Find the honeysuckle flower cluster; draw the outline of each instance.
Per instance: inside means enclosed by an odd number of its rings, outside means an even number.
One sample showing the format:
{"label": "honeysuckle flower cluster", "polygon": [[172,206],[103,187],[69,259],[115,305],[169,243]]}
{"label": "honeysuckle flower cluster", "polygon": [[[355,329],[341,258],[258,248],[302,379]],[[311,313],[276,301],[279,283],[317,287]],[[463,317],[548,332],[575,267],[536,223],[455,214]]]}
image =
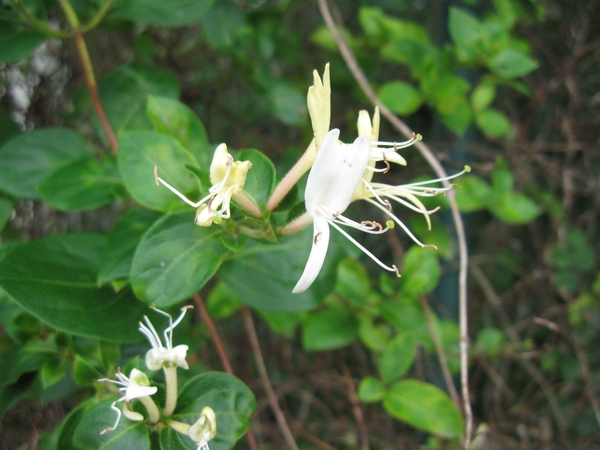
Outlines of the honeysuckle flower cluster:
{"label": "honeysuckle flower cluster", "polygon": [[[307,102],[315,137],[316,156],[308,177],[305,193],[306,210],[310,219],[304,216],[287,225],[282,232],[297,231],[311,219],[313,226],[313,236],[311,252],[301,278],[293,289],[294,294],[305,291],[317,277],[325,260],[330,236],[329,225],[335,228],[384,269],[400,275],[396,265],[386,265],[339,226],[344,225],[369,233],[384,233],[397,224],[421,247],[431,247],[419,241],[393,212],[390,199],[425,215],[430,228],[429,215],[437,210],[428,211],[417,196],[434,196],[454,187],[427,187],[443,180],[439,179],[399,186],[371,182],[374,172],[386,173],[390,168],[390,163],[406,165],[404,158],[398,154],[398,150],[410,146],[423,138],[416,134],[408,141],[402,143],[379,141],[379,112],[376,107],[372,123],[367,111],[360,111],[357,125],[359,137],[351,144],[345,144],[339,141],[339,129],[328,130],[330,121],[330,96],[329,65],[327,65],[322,80],[315,70],[314,75],[314,84],[309,90]],[[357,200],[366,200],[382,211],[390,218],[384,226],[373,220],[365,220],[358,223],[342,215],[351,202]],[[376,168],[376,162],[384,162],[385,168]],[[467,165],[464,171],[445,180],[458,176],[470,170]]]}
{"label": "honeysuckle flower cluster", "polygon": [[[171,315],[152,306],[155,311],[168,318],[169,324],[163,332],[163,339],[159,334],[147,316],[142,317],[145,323],[139,322],[139,331],[146,336],[151,346],[145,357],[147,368],[153,371],[163,369],[165,374],[166,386],[166,398],[165,405],[162,411],[162,416],[168,417],[174,412],[176,405],[178,392],[176,371],[178,367],[185,369],[189,368],[186,358],[188,346],[184,345],[173,346],[173,329],[180,324],[190,306],[183,307],[180,314],[174,322]],[[156,424],[160,421],[161,413],[155,402],[151,398],[157,391],[157,387],[150,385],[150,381],[147,375],[139,369],[133,369],[128,378],[118,370],[116,376],[117,380],[112,380],[107,378],[99,379],[98,382],[109,382],[118,386],[119,391],[124,392],[123,396],[111,404],[111,408],[118,414],[114,425],[101,431],[101,435],[117,428],[122,415],[133,421],[144,421],[143,415],[130,409],[129,404],[132,400],[137,399],[146,407],[150,423]],[[215,412],[208,406],[203,409],[197,422],[191,425],[172,420],[167,424],[172,428],[180,433],[188,435],[198,446],[199,450],[209,450],[208,442],[216,436],[217,429]],[[115,405],[123,402],[123,412]]]}
{"label": "honeysuckle flower cluster", "polygon": [[214,223],[218,224],[231,216],[231,201],[234,196],[241,194],[246,181],[247,174],[252,165],[251,161],[234,161],[232,156],[228,152],[226,144],[222,143],[215,150],[210,169],[210,180],[212,185],[207,195],[197,202],[193,202],[175,188],[158,176],[158,168],[155,166],[155,181],[157,185],[162,184],[191,206],[197,208],[195,223],[200,226],[210,226]]}

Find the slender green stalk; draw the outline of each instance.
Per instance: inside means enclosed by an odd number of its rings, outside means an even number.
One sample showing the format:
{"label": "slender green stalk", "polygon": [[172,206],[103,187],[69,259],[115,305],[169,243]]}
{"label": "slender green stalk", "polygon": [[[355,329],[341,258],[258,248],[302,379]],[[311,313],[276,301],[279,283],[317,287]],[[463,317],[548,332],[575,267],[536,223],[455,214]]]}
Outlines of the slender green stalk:
{"label": "slender green stalk", "polygon": [[166,401],[165,406],[162,413],[166,416],[170,416],[174,412],[177,401],[178,387],[177,372],[176,374],[177,367],[175,366],[167,367],[163,366],[165,374],[166,384]]}
{"label": "slender green stalk", "polygon": [[146,408],[148,412],[150,420],[152,424],[158,423],[160,419],[160,413],[158,408],[154,401],[148,396],[146,397],[140,397],[139,399]]}

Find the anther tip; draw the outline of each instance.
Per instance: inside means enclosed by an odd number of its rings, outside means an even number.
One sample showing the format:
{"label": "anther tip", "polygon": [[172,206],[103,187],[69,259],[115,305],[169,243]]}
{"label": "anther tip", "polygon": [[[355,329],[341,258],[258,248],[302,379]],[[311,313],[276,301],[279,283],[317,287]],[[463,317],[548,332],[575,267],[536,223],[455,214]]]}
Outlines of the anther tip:
{"label": "anther tip", "polygon": [[421,141],[423,138],[421,134],[417,133],[415,136],[415,139],[419,141]]}
{"label": "anther tip", "polygon": [[464,167],[464,171],[468,173],[471,172],[471,167],[469,165],[465,165]]}

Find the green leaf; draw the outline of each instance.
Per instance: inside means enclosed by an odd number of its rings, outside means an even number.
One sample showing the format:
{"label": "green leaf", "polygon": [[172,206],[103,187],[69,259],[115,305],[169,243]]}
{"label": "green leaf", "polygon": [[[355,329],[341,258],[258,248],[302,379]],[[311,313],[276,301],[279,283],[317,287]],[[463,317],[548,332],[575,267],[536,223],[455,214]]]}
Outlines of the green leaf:
{"label": "green leaf", "polygon": [[69,370],[70,366],[69,362],[63,359],[59,358],[50,359],[45,362],[40,372],[42,384],[43,389],[47,389],[52,386],[59,382],[66,374]]}
{"label": "green leaf", "polygon": [[220,0],[215,2],[207,13],[202,19],[201,23],[207,40],[215,47],[222,50],[226,50],[234,46],[239,32],[246,26],[244,14],[238,5],[234,2],[230,0]]}
{"label": "green leaf", "polygon": [[208,139],[204,126],[198,117],[189,107],[178,101],[170,98],[162,97],[150,96],[148,97],[146,113],[157,131],[168,135],[176,139],[185,148],[195,155],[200,162],[211,158],[206,158]]}
{"label": "green leaf", "polygon": [[539,214],[540,210],[536,203],[524,195],[516,193],[510,193],[510,194],[495,200],[490,204],[490,211],[497,217],[504,222],[510,225],[519,225],[528,223],[535,219]]}
{"label": "green leaf", "polygon": [[250,149],[239,152],[238,161],[250,161],[253,165],[248,172],[244,188],[244,190],[264,212],[267,202],[275,186],[276,173],[275,168],[270,159],[258,150]]}
{"label": "green leaf", "polygon": [[13,208],[12,203],[4,199],[0,199],[0,230],[1,232],[8,222],[12,214]]}
{"label": "green leaf", "polygon": [[401,275],[402,273],[401,284],[401,290],[404,294],[415,296],[429,293],[437,286],[440,276],[440,266],[435,249],[424,248],[414,245],[405,253]]}
{"label": "green leaf", "polygon": [[361,342],[371,350],[381,352],[390,338],[389,327],[384,324],[374,324],[371,318],[363,315],[359,317],[360,324],[358,332]]}
{"label": "green leaf", "polygon": [[103,377],[98,370],[94,368],[91,364],[79,355],[76,355],[74,364],[73,369],[73,377],[78,386],[84,387],[87,386],[92,386],[98,379]]}
{"label": "green leaf", "polygon": [[135,341],[141,339],[137,330],[137,323],[146,309],[127,288],[116,294],[109,288],[97,288],[96,279],[100,252],[106,241],[102,236],[90,234],[63,234],[42,239],[25,244],[9,254],[0,263],[0,286],[21,306],[32,314],[53,327],[70,333],[115,341]]}
{"label": "green leaf", "polygon": [[40,196],[36,189],[38,185],[60,169],[78,161],[89,159],[92,155],[92,151],[85,141],[76,133],[66,128],[44,128],[19,135],[6,143],[0,150],[0,188],[17,197],[39,199]]}
{"label": "green leaf", "polygon": [[464,10],[456,7],[451,7],[450,10],[448,22],[449,33],[457,47],[457,53],[459,61],[468,61],[477,56],[479,43],[482,37],[482,25],[477,18]]}
{"label": "green leaf", "polygon": [[460,183],[461,189],[456,189],[456,199],[459,209],[464,212],[470,212],[487,208],[490,202],[491,190],[489,184],[479,177],[474,175],[468,175],[460,178]]}
{"label": "green leaf", "polygon": [[116,343],[112,342],[102,341],[98,341],[98,350],[103,367],[107,370],[111,369],[118,361],[121,355],[120,347]]}
{"label": "green leaf", "polygon": [[382,382],[378,379],[372,376],[368,376],[361,380],[358,389],[357,395],[359,400],[366,403],[372,403],[380,401],[383,399],[386,392],[385,388]]}
{"label": "green leaf", "polygon": [[[106,77],[99,85],[99,96],[111,125],[116,134],[125,129],[152,129],[152,125],[146,114],[146,103],[149,95],[175,98],[179,98],[180,88],[178,82],[172,73],[166,69],[157,67],[138,66],[126,64],[118,68]],[[100,127],[98,121],[96,126]]]}
{"label": "green leaf", "polygon": [[464,134],[467,130],[472,121],[472,112],[467,100],[466,97],[456,97],[437,104],[436,106],[444,124],[459,136]]}
{"label": "green leaf", "polygon": [[200,227],[194,224],[194,215],[190,212],[181,212],[167,215],[159,220],[146,232],[136,250],[131,269],[131,284],[137,296],[148,304],[153,304],[160,308],[176,304],[190,297],[199,291],[217,271],[228,251],[220,239],[224,231],[218,227]]}
{"label": "green leaf", "polygon": [[303,321],[303,345],[306,351],[317,351],[337,349],[344,347],[352,343],[358,336],[358,329],[359,325],[358,320],[344,309],[337,308],[326,310],[322,312],[312,313]]}
{"label": "green leaf", "polygon": [[281,80],[275,80],[269,87],[268,95],[267,97],[273,113],[279,120],[288,125],[298,125],[302,123],[306,120],[307,111],[305,94],[300,92],[289,82]]}
{"label": "green leaf", "polygon": [[378,93],[379,99],[391,110],[395,113],[402,115],[409,115],[417,111],[423,102],[423,97],[417,89],[408,83],[400,81],[392,81],[381,86]]}
{"label": "green leaf", "polygon": [[88,450],[92,449],[113,450],[133,449],[140,450],[151,450],[148,426],[143,422],[133,422],[122,416],[116,429],[102,434],[100,433],[108,427],[113,427],[115,420],[115,413],[110,406],[114,399],[101,402],[82,413],[76,425],[73,435],[71,446],[65,448],[76,450]]}
{"label": "green leaf", "polygon": [[427,321],[421,305],[418,301],[410,298],[406,296],[402,296],[400,300],[394,301],[388,301],[382,304],[381,310],[382,317],[388,321],[398,332],[413,334],[421,344],[425,345],[428,349],[432,349],[433,345]]}
{"label": "green leaf", "polygon": [[364,267],[358,262],[351,259],[345,258],[338,267],[337,276],[337,281],[335,289],[339,294],[354,304],[359,305],[364,305],[372,294],[372,291],[368,276]]}
{"label": "green leaf", "polygon": [[179,27],[192,24],[200,21],[215,2],[217,0],[171,0],[168,2],[157,2],[153,0],[117,0],[110,10],[109,14],[109,18],[113,18],[148,24],[152,24],[167,27]]}
{"label": "green leaf", "polygon": [[383,403],[386,410],[394,417],[424,431],[432,433],[442,437],[450,437],[459,436],[463,430],[463,421],[460,413],[446,394],[434,385],[420,381],[412,380],[402,380],[394,384],[385,395]]}
{"label": "green leaf", "polygon": [[471,102],[473,109],[476,113],[484,110],[490,106],[494,99],[496,94],[496,87],[493,83],[487,82],[483,82],[478,85],[473,91],[471,95]]}
{"label": "green leaf", "polygon": [[410,230],[423,242],[428,245],[435,245],[437,248],[437,255],[447,260],[452,260],[454,253],[454,243],[453,238],[447,228],[438,220],[434,217],[431,218],[432,225],[430,230],[428,229],[426,221],[421,217],[411,217],[409,224]]}
{"label": "green leaf", "polygon": [[503,78],[512,79],[527,75],[538,67],[538,63],[522,51],[509,48],[501,51],[488,60],[487,64],[488,68],[497,75]]}
{"label": "green leaf", "polygon": [[97,281],[99,286],[115,280],[129,278],[133,259],[135,251],[143,235],[150,227],[155,222],[161,217],[161,214],[156,212],[139,208],[129,211],[120,218],[118,223],[108,236],[108,242],[101,254]]}
{"label": "green leaf", "polygon": [[[232,375],[221,372],[207,372],[193,378],[185,384],[179,393],[176,410],[172,416],[174,420],[191,424],[198,420],[201,411],[205,406],[209,406],[215,411],[217,426],[217,436],[209,442],[211,450],[230,450],[251,426],[250,417],[256,410],[256,400],[254,395],[244,383]],[[161,435],[162,448],[186,448],[197,449],[195,445],[189,446],[188,442],[193,444],[189,437],[178,433],[165,433],[169,428],[165,427]]]}
{"label": "green leaf", "polygon": [[491,176],[492,186],[492,195],[496,197],[502,197],[507,196],[511,194],[514,187],[514,177],[512,171],[508,169],[504,168],[498,168],[493,171]]}
{"label": "green leaf", "polygon": [[261,311],[278,312],[297,312],[315,308],[324,296],[331,291],[334,285],[336,266],[345,253],[339,236],[332,235],[325,263],[318,278],[308,290],[300,294],[292,294],[292,290],[303,272],[311,246],[312,238],[312,230],[307,229],[295,235],[284,237],[277,244],[248,239],[244,249],[235,255],[220,268],[219,275],[232,291],[245,303]]}
{"label": "green leaf", "polygon": [[486,136],[493,138],[511,137],[514,133],[512,125],[509,119],[501,112],[493,108],[488,108],[484,110],[477,112],[475,116],[475,120],[478,126]]}
{"label": "green leaf", "polygon": [[59,359],[60,355],[57,345],[53,342],[49,341],[43,342],[31,341],[22,347],[16,346],[12,347],[9,351],[3,354],[0,360],[0,386],[4,386],[12,384],[18,381],[21,376],[26,373],[38,371],[47,361]]}
{"label": "green leaf", "polygon": [[27,27],[20,23],[4,20],[0,20],[0,62],[8,64],[12,64],[29,57],[40,45],[48,39],[48,36],[32,28]]}
{"label": "green leaf", "polygon": [[163,185],[157,186],[153,177],[154,167],[158,167],[158,176],[185,195],[192,201],[196,201],[200,199],[198,181],[194,174],[186,169],[186,165],[199,169],[198,163],[191,153],[187,150],[174,138],[158,132],[141,130],[122,132],[119,137],[119,144],[118,165],[125,185],[134,198],[140,203],[150,208],[165,212],[177,209],[190,208],[181,199]]}
{"label": "green leaf", "polygon": [[401,377],[409,370],[413,363],[415,355],[416,345],[416,341],[414,337],[411,333],[402,333],[387,343],[379,361],[378,367],[379,373],[385,383],[389,383],[396,380]]}
{"label": "green leaf", "polygon": [[498,356],[505,341],[504,333],[500,330],[495,328],[484,328],[477,333],[476,344],[476,348],[486,355],[494,357],[494,356]]}
{"label": "green leaf", "polygon": [[124,191],[114,157],[108,156],[101,163],[91,158],[78,161],[57,170],[39,185],[38,189],[43,201],[58,209],[67,211],[78,210],[88,210],[97,208],[115,201],[117,191]]}

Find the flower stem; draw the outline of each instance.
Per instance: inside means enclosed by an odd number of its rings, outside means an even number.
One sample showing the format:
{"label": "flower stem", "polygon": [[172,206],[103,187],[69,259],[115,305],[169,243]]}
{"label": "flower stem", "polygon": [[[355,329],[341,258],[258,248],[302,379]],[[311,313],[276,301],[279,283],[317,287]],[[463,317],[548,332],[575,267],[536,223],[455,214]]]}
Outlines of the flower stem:
{"label": "flower stem", "polygon": [[173,420],[168,423],[168,426],[178,432],[183,434],[187,436],[190,425],[188,424]]}
{"label": "flower stem", "polygon": [[275,189],[267,203],[267,210],[270,212],[274,210],[285,197],[302,176],[311,168],[316,156],[315,142],[313,140],[302,156],[280,182]]}
{"label": "flower stem", "polygon": [[148,412],[151,423],[154,424],[158,423],[160,419],[160,413],[158,408],[154,401],[148,396],[144,397],[140,397],[139,399],[146,408]]}
{"label": "flower stem", "polygon": [[176,374],[177,366],[171,366],[167,367],[163,366],[165,374],[166,384],[166,401],[165,406],[162,413],[166,416],[170,416],[174,411],[177,403],[178,387],[177,372]]}
{"label": "flower stem", "polygon": [[76,13],[69,1],[70,0],[58,0],[65,14],[69,26],[74,33],[74,38],[76,46],[83,67],[85,81],[92,100],[92,103],[100,121],[103,129],[109,141],[113,153],[116,154],[118,150],[118,141],[104,111],[103,107],[99,99],[95,77],[91,61],[83,35],[80,29],[80,23]]}

